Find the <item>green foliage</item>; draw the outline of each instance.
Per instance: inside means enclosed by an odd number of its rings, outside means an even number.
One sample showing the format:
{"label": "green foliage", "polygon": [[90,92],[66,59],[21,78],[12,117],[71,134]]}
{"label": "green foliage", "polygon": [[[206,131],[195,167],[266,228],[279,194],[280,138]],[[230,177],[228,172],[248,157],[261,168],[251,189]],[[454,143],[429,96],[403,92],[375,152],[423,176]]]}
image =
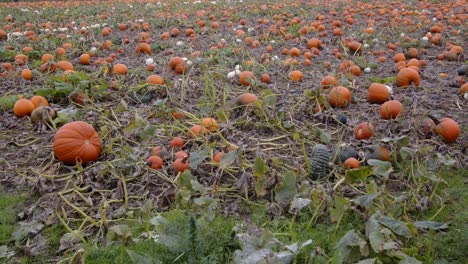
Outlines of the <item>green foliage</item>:
{"label": "green foliage", "polygon": [[24,203],[26,199],[23,195],[16,195],[4,193],[0,188],[0,244],[4,245],[8,243],[12,239],[12,234],[16,228],[17,224],[17,213],[19,213],[19,210]]}
{"label": "green foliage", "polygon": [[138,263],[228,263],[234,251],[239,248],[238,244],[231,235],[235,223],[230,219],[218,217],[212,221],[208,221],[202,218],[197,218],[185,211],[178,210],[174,210],[166,214],[160,215],[151,219],[154,229],[154,236],[152,239],[140,240],[125,246],[122,244],[115,244],[105,247],[96,247],[92,245],[87,245],[86,263],[130,263],[138,259]]}

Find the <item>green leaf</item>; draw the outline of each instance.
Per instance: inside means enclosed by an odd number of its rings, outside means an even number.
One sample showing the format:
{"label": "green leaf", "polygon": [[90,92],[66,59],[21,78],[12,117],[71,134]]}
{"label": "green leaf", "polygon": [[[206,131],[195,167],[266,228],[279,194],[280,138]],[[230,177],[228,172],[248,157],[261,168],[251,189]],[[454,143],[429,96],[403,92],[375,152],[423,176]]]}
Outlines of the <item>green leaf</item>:
{"label": "green leaf", "polygon": [[256,177],[260,177],[264,175],[266,173],[267,169],[265,161],[263,160],[258,156],[257,156],[255,160],[255,161],[253,169],[253,175]]}
{"label": "green leaf", "polygon": [[253,169],[253,173],[256,178],[256,181],[255,188],[257,196],[261,197],[265,195],[266,192],[264,186],[265,186],[265,182],[264,175],[267,170],[267,168],[265,162],[258,156],[257,155],[254,165]]}
{"label": "green leaf", "polygon": [[35,94],[45,97],[54,96],[56,94],[56,90],[53,88],[48,88],[42,87],[44,88],[38,88],[34,90]]}
{"label": "green leaf", "polygon": [[353,263],[358,261],[361,257],[365,257],[369,255],[369,251],[368,246],[366,241],[358,235],[354,229],[352,229],[345,234],[336,245],[336,249],[333,257],[330,262],[334,264],[349,263]]}
{"label": "green leaf", "polygon": [[68,83],[62,82],[55,82],[55,95],[62,97],[66,97],[67,96],[74,90],[72,85]]}
{"label": "green leaf", "polygon": [[449,226],[445,223],[438,222],[432,221],[417,221],[412,223],[419,229],[423,229],[440,230],[444,230],[449,228]]}
{"label": "green leaf", "polygon": [[[126,251],[131,260],[134,264],[153,264],[155,263],[152,258],[152,257],[149,256],[144,254],[138,253],[127,248]],[[159,261],[156,263],[160,263]]]}
{"label": "green leaf", "polygon": [[372,175],[372,168],[368,166],[363,166],[356,169],[348,170],[346,170],[345,181],[347,183],[352,183],[360,181],[364,181],[366,180],[368,176]]}
{"label": "green leaf", "polygon": [[6,94],[0,98],[0,106],[3,110],[7,111],[6,110],[12,109],[14,105],[18,99],[18,96],[16,95],[8,95]]}
{"label": "green leaf", "polygon": [[236,150],[232,151],[231,151],[223,155],[220,162],[220,167],[223,168],[223,169],[228,167],[235,162],[235,161],[238,156],[238,151]]}
{"label": "green leaf", "polygon": [[367,259],[361,260],[355,264],[379,264],[381,263],[377,258],[373,258],[371,259]]}
{"label": "green leaf", "polygon": [[371,247],[376,253],[380,253],[384,251],[391,250],[395,250],[399,248],[397,243],[391,239],[391,231],[388,229],[383,227],[379,224],[378,220],[381,216],[378,212],[377,214],[372,215],[366,223],[366,234],[369,240]]}
{"label": "green leaf", "polygon": [[14,231],[12,235],[13,239],[17,242],[21,241],[29,235],[34,235],[40,232],[44,226],[43,224],[39,223],[35,220],[31,222],[20,222],[20,227]]}
{"label": "green leaf", "polygon": [[325,144],[329,144],[331,140],[331,135],[325,131],[321,129],[318,128],[319,135],[321,142]]}
{"label": "green leaf", "polygon": [[217,116],[219,121],[223,123],[225,123],[229,121],[229,114],[223,109],[221,109],[217,111]]}
{"label": "green leaf", "polygon": [[407,238],[411,238],[412,234],[410,230],[406,225],[406,223],[399,221],[387,216],[381,216],[378,220],[381,224],[389,228],[395,233],[399,235],[403,236]]}
{"label": "green leaf", "polygon": [[186,170],[180,175],[179,180],[180,187],[187,187],[189,189],[193,188],[192,187],[191,181],[193,178],[193,177],[189,170]]}
{"label": "green leaf", "polygon": [[128,225],[117,225],[110,227],[109,230],[114,233],[119,237],[124,240],[129,238],[133,235]]}
{"label": "green leaf", "polygon": [[377,176],[386,178],[387,177],[388,177],[393,170],[392,164],[390,162],[373,159],[371,159],[367,161],[368,164],[372,166],[372,173]]}
{"label": "green leaf", "polygon": [[387,84],[385,83],[392,83],[396,80],[396,76],[392,77],[387,77],[382,79],[378,77],[374,76],[372,76],[368,79],[372,82],[375,83]]}
{"label": "green leaf", "polygon": [[209,157],[211,149],[209,145],[202,150],[196,152],[192,152],[189,158],[189,162],[190,166],[192,169],[196,169],[198,166],[200,164],[207,158]]}
{"label": "green leaf", "polygon": [[116,113],[120,113],[124,112],[128,110],[128,105],[125,101],[124,99],[121,99],[119,105],[116,107],[115,111]]}
{"label": "green leaf", "polygon": [[370,193],[372,194],[368,194],[360,196],[355,199],[354,200],[355,203],[364,208],[368,209],[372,203],[375,198],[380,194],[377,193]]}
{"label": "green leaf", "polygon": [[336,196],[335,195],[334,203],[334,207],[332,207],[328,210],[330,210],[330,215],[331,221],[335,223],[339,221],[346,211],[348,207],[349,206],[347,206],[349,202],[347,198]]}
{"label": "green leaf", "polygon": [[275,200],[279,202],[284,201],[286,201],[292,199],[296,194],[296,177],[293,172],[289,171],[283,176],[283,180],[282,182],[275,190]]}
{"label": "green leaf", "polygon": [[450,157],[451,156],[445,155],[445,156],[440,153],[436,153],[437,159],[438,157],[437,161],[447,166],[452,166],[456,164],[458,162]]}
{"label": "green leaf", "polygon": [[[273,93],[273,91],[269,89],[262,91],[262,100],[264,105],[271,107],[275,107],[276,105],[277,99],[277,95]],[[258,101],[260,101],[259,99]]]}
{"label": "green leaf", "polygon": [[138,135],[141,140],[141,141],[145,141],[153,137],[154,137],[156,130],[156,126],[152,125],[148,125],[144,127],[144,128],[139,131]]}

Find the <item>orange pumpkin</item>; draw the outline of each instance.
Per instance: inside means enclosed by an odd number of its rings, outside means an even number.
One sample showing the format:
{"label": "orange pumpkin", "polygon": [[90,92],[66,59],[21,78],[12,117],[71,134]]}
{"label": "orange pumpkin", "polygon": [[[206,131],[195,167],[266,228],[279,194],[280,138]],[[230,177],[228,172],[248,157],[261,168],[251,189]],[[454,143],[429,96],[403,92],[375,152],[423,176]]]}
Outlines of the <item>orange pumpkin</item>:
{"label": "orange pumpkin", "polygon": [[174,57],[170,59],[168,66],[171,70],[178,74],[184,74],[187,68],[187,65],[182,57]]}
{"label": "orange pumpkin", "polygon": [[327,89],[338,85],[338,81],[336,79],[333,75],[327,75],[321,80],[320,85],[323,87],[321,88]]}
{"label": "orange pumpkin", "polygon": [[351,101],[351,95],[350,91],[346,88],[342,86],[337,86],[333,88],[332,88],[328,96],[328,100],[329,104],[333,107],[338,107],[342,108],[347,106]]}
{"label": "orange pumpkin", "polygon": [[293,81],[299,82],[303,80],[304,76],[302,72],[297,70],[293,71],[289,74],[289,78],[292,82]]}
{"label": "orange pumpkin", "polygon": [[364,139],[368,139],[372,137],[375,132],[375,129],[371,122],[362,122],[356,127],[354,132],[355,134],[356,139],[360,140]]}
{"label": "orange pumpkin", "polygon": [[35,109],[36,108],[40,106],[49,106],[47,99],[42,96],[37,95],[35,96],[33,96],[30,100],[33,104]]}
{"label": "orange pumpkin", "polygon": [[187,159],[187,157],[182,157],[184,158],[179,158],[174,161],[173,166],[174,170],[178,172],[182,172],[186,170],[190,169],[190,165]]}
{"label": "orange pumpkin", "polygon": [[236,99],[236,103],[239,105],[248,105],[253,103],[257,101],[258,100],[257,96],[251,93],[245,93],[241,95]]}
{"label": "orange pumpkin", "polygon": [[89,54],[85,53],[81,55],[80,54],[79,60],[80,64],[85,65],[89,65],[91,61],[91,58]]}
{"label": "orange pumpkin", "polygon": [[124,75],[128,73],[128,69],[126,65],[122,64],[117,64],[113,66],[113,73],[115,74]]}
{"label": "orange pumpkin", "polygon": [[240,73],[239,77],[239,81],[241,85],[245,86],[249,86],[251,83],[251,81],[255,80],[255,77],[253,73],[249,71],[244,71]]}
{"label": "orange pumpkin", "polygon": [[215,131],[220,128],[216,120],[212,118],[205,118],[202,120],[203,126],[203,127],[209,131]]}
{"label": "orange pumpkin", "polygon": [[462,85],[459,89],[459,94],[463,96],[465,93],[468,93],[468,83],[466,83]]}
{"label": "orange pumpkin", "polygon": [[150,45],[146,43],[142,42],[140,43],[139,43],[135,50],[135,52],[136,54],[145,53],[148,55],[151,55],[152,53]]}
{"label": "orange pumpkin", "polygon": [[28,81],[32,80],[33,74],[33,72],[29,69],[23,69],[21,73],[21,77],[26,80],[30,80]]}
{"label": "orange pumpkin", "polygon": [[163,160],[158,156],[149,156],[147,160],[147,164],[153,169],[158,170],[162,168],[163,166]]}
{"label": "orange pumpkin", "polygon": [[98,134],[90,124],[82,121],[75,121],[66,124],[59,129],[54,136],[53,145],[53,150],[55,155],[58,159],[66,164],[74,164],[78,162],[85,164],[91,161],[95,161],[99,156],[102,148],[102,144]]}
{"label": "orange pumpkin", "polygon": [[450,118],[442,118],[440,121],[432,116],[428,116],[436,123],[436,125],[433,130],[433,132],[441,137],[444,141],[448,143],[452,143],[456,141],[460,134],[461,133],[460,128],[457,122]]}
{"label": "orange pumpkin", "polygon": [[377,83],[373,83],[369,86],[368,91],[368,101],[371,103],[383,103],[389,100],[390,93],[388,88],[383,84]]}
{"label": "orange pumpkin", "polygon": [[213,157],[213,161],[217,162],[215,163],[220,163],[222,158],[225,154],[225,152],[224,151],[220,151],[216,153]]}
{"label": "orange pumpkin", "polygon": [[64,70],[62,71],[66,71],[68,70],[73,71],[74,69],[73,64],[71,62],[67,61],[61,61],[57,62],[54,66],[54,68],[58,68]]}
{"label": "orange pumpkin", "polygon": [[397,100],[390,100],[392,101],[388,101],[381,105],[380,111],[382,120],[383,119],[393,119],[397,117],[403,110],[403,107],[401,103]]}
{"label": "orange pumpkin", "polygon": [[405,88],[409,86],[410,86],[411,83],[414,83],[415,87],[420,85],[420,77],[419,73],[415,70],[410,68],[403,68],[398,72],[396,80],[396,85],[399,87]]}
{"label": "orange pumpkin", "polygon": [[185,143],[183,139],[180,137],[174,137],[170,142],[170,147],[173,148],[182,148]]}
{"label": "orange pumpkin", "polygon": [[31,114],[34,109],[35,108],[33,103],[29,100],[22,98],[23,99],[19,99],[14,105],[14,106],[13,110],[15,115],[19,117],[23,117]]}
{"label": "orange pumpkin", "polygon": [[146,80],[147,83],[153,85],[164,85],[165,83],[164,79],[158,75],[151,75],[147,77]]}
{"label": "orange pumpkin", "polygon": [[343,167],[346,169],[350,169],[359,168],[359,161],[355,158],[351,158],[353,157],[349,158],[343,163]]}

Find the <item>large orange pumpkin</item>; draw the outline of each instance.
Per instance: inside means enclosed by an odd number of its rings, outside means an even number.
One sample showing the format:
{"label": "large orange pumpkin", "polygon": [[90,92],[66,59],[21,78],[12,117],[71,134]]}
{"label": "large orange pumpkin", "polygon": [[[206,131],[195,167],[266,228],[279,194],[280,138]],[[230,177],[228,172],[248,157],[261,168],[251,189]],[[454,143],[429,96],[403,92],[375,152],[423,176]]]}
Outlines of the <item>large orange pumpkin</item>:
{"label": "large orange pumpkin", "polygon": [[415,70],[410,68],[404,68],[399,71],[397,75],[396,82],[397,86],[400,87],[406,88],[407,87],[412,83],[414,83],[415,87],[420,85],[420,77],[419,73]]}
{"label": "large orange pumpkin", "polygon": [[54,136],[53,145],[54,154],[58,159],[66,164],[74,164],[78,162],[85,164],[90,161],[94,161],[98,158],[102,148],[102,144],[98,134],[90,124],[82,121],[75,121],[66,124],[59,129]]}

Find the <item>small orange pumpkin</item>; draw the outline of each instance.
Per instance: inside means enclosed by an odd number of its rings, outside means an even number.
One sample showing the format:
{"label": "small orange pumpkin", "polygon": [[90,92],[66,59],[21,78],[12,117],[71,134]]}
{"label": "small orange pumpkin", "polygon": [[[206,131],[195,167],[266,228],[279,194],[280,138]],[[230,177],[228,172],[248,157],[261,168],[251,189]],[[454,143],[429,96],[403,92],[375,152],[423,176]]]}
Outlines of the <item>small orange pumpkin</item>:
{"label": "small orange pumpkin", "polygon": [[292,81],[294,81],[299,82],[303,80],[304,76],[302,72],[298,70],[296,70],[292,71],[289,75],[289,79]]}
{"label": "small orange pumpkin", "polygon": [[216,153],[213,157],[213,161],[217,162],[215,163],[220,163],[222,158],[225,154],[225,152],[224,151],[220,151]]}
{"label": "small orange pumpkin", "polygon": [[78,162],[85,164],[91,161],[95,161],[99,156],[102,148],[102,144],[98,134],[90,124],[82,121],[75,121],[66,124],[59,129],[54,136],[53,145],[53,150],[55,155],[58,159],[66,164],[74,164]]}
{"label": "small orange pumpkin", "polygon": [[342,108],[347,106],[351,101],[351,94],[349,90],[345,87],[341,86],[337,86],[333,88],[332,88],[328,96],[328,100],[329,104],[333,107],[338,107]]}
{"label": "small orange pumpkin", "polygon": [[239,105],[248,105],[253,103],[257,101],[258,100],[257,96],[251,93],[245,93],[241,95],[236,99],[236,103]]}
{"label": "small orange pumpkin", "polygon": [[31,114],[32,112],[35,108],[33,103],[29,100],[22,98],[23,99],[19,99],[14,105],[14,106],[13,110],[15,115],[19,117],[23,117]]}
{"label": "small orange pumpkin", "polygon": [[182,172],[190,169],[190,165],[188,161],[187,157],[182,157],[184,158],[179,158],[174,161],[173,166],[174,170],[178,172]]}
{"label": "small orange pumpkin", "polygon": [[389,100],[390,93],[388,88],[383,84],[377,83],[373,83],[369,86],[368,91],[368,101],[371,103],[383,103]]}
{"label": "small orange pumpkin", "polygon": [[122,64],[116,64],[115,66],[114,64],[112,71],[114,74],[123,75],[127,74],[128,73],[128,69],[126,65]]}
{"label": "small orange pumpkin", "polygon": [[321,80],[320,85],[323,87],[321,88],[327,89],[336,86],[338,86],[338,82],[334,76],[332,75],[327,75]]}
{"label": "small orange pumpkin", "polygon": [[163,166],[163,160],[158,156],[149,156],[147,160],[147,164],[153,169],[158,170],[162,168]]}
{"label": "small orange pumpkin", "polygon": [[397,100],[390,100],[381,105],[380,111],[382,120],[383,119],[393,119],[397,117],[403,110],[403,107],[401,103]]}
{"label": "small orange pumpkin", "polygon": [[34,105],[34,108],[36,108],[40,106],[49,106],[47,99],[42,96],[36,95],[37,96],[33,96],[30,100]]}
{"label": "small orange pumpkin", "polygon": [[362,122],[356,127],[354,132],[355,134],[356,139],[360,140],[364,139],[368,139],[372,137],[375,132],[375,129],[372,123],[368,122]]}
{"label": "small orange pumpkin", "polygon": [[54,68],[58,68],[62,70],[62,71],[66,71],[68,70],[73,71],[74,69],[73,64],[71,62],[67,61],[61,61],[57,62],[54,66]]}
{"label": "small orange pumpkin", "polygon": [[436,118],[430,115],[429,117],[434,121],[436,125],[433,130],[435,134],[439,135],[444,141],[448,143],[452,143],[456,141],[460,134],[461,133],[460,128],[457,122],[450,118],[442,118],[440,121]]}
{"label": "small orange pumpkin", "polygon": [[185,143],[183,139],[180,137],[174,137],[170,142],[170,147],[173,148],[182,148]]}
{"label": "small orange pumpkin", "polygon": [[219,130],[219,126],[216,120],[212,118],[205,118],[202,120],[203,126],[204,128],[212,132],[217,130],[218,128]]}
{"label": "small orange pumpkin", "polygon": [[33,74],[33,72],[29,69],[23,69],[21,73],[21,77],[26,80],[30,80],[28,81],[32,80]]}
{"label": "small orange pumpkin", "polygon": [[157,75],[151,75],[147,77],[146,80],[147,83],[153,85],[164,85],[165,83],[164,79],[161,76]]}
{"label": "small orange pumpkin", "polygon": [[343,167],[346,169],[350,169],[359,168],[359,161],[355,158],[351,158],[353,157],[349,158],[343,163]]}
{"label": "small orange pumpkin", "polygon": [[254,79],[255,81],[255,77],[253,73],[249,71],[244,71],[240,73],[239,77],[239,81],[241,85],[245,86],[249,86]]}
{"label": "small orange pumpkin", "polygon": [[172,58],[171,58],[168,64],[168,67],[173,71],[178,74],[184,74],[187,68],[187,65],[182,57],[174,57]]}

